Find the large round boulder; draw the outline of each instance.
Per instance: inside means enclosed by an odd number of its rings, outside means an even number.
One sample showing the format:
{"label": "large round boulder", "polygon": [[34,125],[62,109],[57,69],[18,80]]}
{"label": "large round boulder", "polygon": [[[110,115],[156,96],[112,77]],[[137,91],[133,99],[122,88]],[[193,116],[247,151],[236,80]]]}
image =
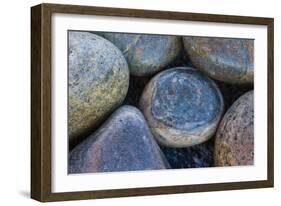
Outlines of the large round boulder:
{"label": "large round boulder", "polygon": [[183,37],[184,48],[188,57],[191,61],[194,66],[202,71],[211,77],[217,80],[233,84],[252,84],[254,80],[254,40],[244,39],[225,38],[203,37]]}
{"label": "large round boulder", "polygon": [[145,76],[153,74],[161,70],[175,59],[179,54],[181,50],[182,46],[182,42],[180,37],[176,36],[159,35],[145,34],[136,34],[114,33],[106,33],[99,34],[110,41],[118,47],[123,53],[128,63],[131,75],[138,76]]}
{"label": "large round boulder", "polygon": [[77,32],[71,31],[69,34],[69,50],[68,87],[69,99],[68,106],[69,110],[68,123],[68,133],[70,142],[77,141],[78,138],[90,132],[116,107],[121,104],[127,93],[129,81],[129,73],[128,66],[125,59],[120,50],[107,40],[94,34],[86,32]]}
{"label": "large round boulder", "polygon": [[254,155],[254,106],[253,102],[254,94],[252,90],[243,95],[237,100],[233,104],[228,110],[224,116],[218,128],[215,139],[214,160],[216,166],[228,166],[249,165],[253,165]]}
{"label": "large round boulder", "polygon": [[169,147],[187,147],[201,143],[209,139],[214,133],[216,129],[223,112],[224,105],[222,96],[216,84],[210,79],[197,70],[189,67],[177,67],[162,72],[156,75],[148,84],[145,88],[140,101],[140,106],[145,116],[152,131],[159,143]]}

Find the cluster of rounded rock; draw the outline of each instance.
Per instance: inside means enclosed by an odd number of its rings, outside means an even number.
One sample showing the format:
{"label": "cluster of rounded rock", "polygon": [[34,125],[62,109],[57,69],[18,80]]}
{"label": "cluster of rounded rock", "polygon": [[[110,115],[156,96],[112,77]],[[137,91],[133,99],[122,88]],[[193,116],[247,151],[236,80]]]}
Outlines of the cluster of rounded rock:
{"label": "cluster of rounded rock", "polygon": [[[249,91],[239,98],[225,111],[224,97],[217,85],[216,80],[236,85],[253,84],[254,67],[253,62],[253,41],[244,39],[234,39],[134,34],[80,32],[70,31],[69,36],[69,104],[68,127],[69,141],[72,146],[69,156],[69,173],[125,171],[193,167],[201,167],[235,165],[248,165],[253,164],[254,149],[253,122],[253,91]],[[122,104],[128,92],[129,80],[132,76],[146,77],[148,82],[143,90],[137,107]],[[180,66],[174,67],[169,66],[183,53],[191,62],[183,62]]]}

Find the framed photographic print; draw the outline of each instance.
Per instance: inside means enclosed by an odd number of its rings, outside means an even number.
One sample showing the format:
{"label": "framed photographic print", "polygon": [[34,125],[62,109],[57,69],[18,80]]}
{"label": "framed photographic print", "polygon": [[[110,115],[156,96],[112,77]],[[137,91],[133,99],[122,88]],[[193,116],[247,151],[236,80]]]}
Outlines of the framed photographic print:
{"label": "framed photographic print", "polygon": [[31,8],[31,89],[32,93],[31,102],[31,197],[42,202],[99,198],[195,192],[273,187],[274,182],[273,103],[273,19],[268,18],[144,10],[49,4],[41,4]]}

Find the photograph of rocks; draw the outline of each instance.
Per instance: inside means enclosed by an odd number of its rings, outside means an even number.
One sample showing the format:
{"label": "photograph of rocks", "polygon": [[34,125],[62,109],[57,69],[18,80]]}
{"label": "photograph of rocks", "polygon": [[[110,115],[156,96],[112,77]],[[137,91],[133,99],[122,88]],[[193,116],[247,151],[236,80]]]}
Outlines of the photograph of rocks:
{"label": "photograph of rocks", "polygon": [[196,168],[235,166],[245,166],[254,164],[254,40],[233,38],[184,36],[153,34],[140,34],[90,31],[77,31],[69,30],[68,35],[68,138],[69,145],[68,166],[68,174],[81,173],[108,172]]}

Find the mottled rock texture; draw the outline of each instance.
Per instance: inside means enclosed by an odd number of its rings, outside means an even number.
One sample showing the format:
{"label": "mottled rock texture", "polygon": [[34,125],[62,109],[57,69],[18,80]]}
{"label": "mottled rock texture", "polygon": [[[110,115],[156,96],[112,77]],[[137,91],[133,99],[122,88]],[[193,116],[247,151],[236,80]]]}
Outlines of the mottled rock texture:
{"label": "mottled rock texture", "polygon": [[161,70],[176,58],[179,54],[181,50],[182,46],[182,42],[180,37],[176,36],[155,35],[137,34],[116,33],[112,33],[104,32],[99,34],[110,41],[118,47],[123,53],[128,63],[131,75],[140,76],[145,76],[150,75],[156,72]]}
{"label": "mottled rock texture", "polygon": [[162,146],[161,147],[162,150],[170,165],[172,169],[191,168],[213,167],[213,139],[211,139],[206,142],[196,145],[185,148],[173,148]]}
{"label": "mottled rock texture", "polygon": [[93,134],[71,151],[69,158],[69,173],[105,172],[122,171],[148,170],[161,169],[165,169],[169,168],[169,165],[151,133],[141,112],[137,108],[130,106],[122,106],[112,114],[110,118]]}
{"label": "mottled rock texture", "polygon": [[68,128],[70,143],[75,141],[82,136],[92,131],[92,129],[116,107],[121,104],[127,93],[129,81],[129,73],[128,66],[125,59],[120,50],[107,40],[99,36],[86,32],[77,32],[71,31],[69,34],[69,83],[69,105]]}
{"label": "mottled rock texture", "polygon": [[248,165],[252,165],[254,157],[254,109],[253,104],[254,94],[252,90],[243,95],[237,100],[232,105],[224,116],[219,126],[215,139],[215,145],[214,160],[216,166],[227,166]]}
{"label": "mottled rock texture", "polygon": [[158,142],[169,147],[186,147],[202,143],[210,138],[214,133],[216,129],[223,112],[223,99],[221,94],[215,83],[210,79],[197,70],[189,67],[177,67],[162,72],[156,75],[147,85],[141,97],[140,106],[145,116],[152,131]]}
{"label": "mottled rock texture", "polygon": [[183,37],[184,46],[186,53],[194,66],[202,71],[214,79],[233,84],[240,84],[253,83],[254,77],[254,40],[244,39],[233,39],[221,38],[195,37]]}

